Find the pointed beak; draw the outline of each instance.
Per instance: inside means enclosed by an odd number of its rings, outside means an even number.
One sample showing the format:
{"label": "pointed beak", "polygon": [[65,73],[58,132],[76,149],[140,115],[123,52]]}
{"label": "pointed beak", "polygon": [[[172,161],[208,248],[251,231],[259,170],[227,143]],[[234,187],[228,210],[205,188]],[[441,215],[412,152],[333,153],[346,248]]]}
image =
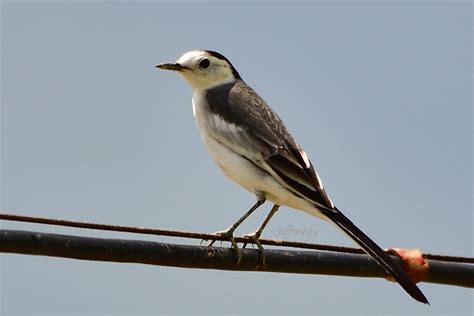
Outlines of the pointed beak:
{"label": "pointed beak", "polygon": [[155,66],[155,67],[166,70],[177,71],[181,71],[185,69],[187,69],[187,67],[180,65],[182,64],[176,63],[162,63],[164,64],[159,64]]}

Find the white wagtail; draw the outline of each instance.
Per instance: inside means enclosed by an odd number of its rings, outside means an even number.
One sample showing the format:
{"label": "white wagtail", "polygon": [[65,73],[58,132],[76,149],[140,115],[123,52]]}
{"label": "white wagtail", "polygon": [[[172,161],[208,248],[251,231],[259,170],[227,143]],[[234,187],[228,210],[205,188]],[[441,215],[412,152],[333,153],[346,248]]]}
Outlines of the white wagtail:
{"label": "white wagtail", "polygon": [[274,203],[272,209],[258,230],[247,236],[253,239],[262,252],[262,247],[258,240],[265,226],[281,205],[304,211],[314,216],[333,222],[358,244],[415,299],[424,303],[429,302],[417,286],[406,274],[403,269],[374,242],[348,219],[335,205],[324,189],[322,182],[303,149],[299,146],[279,117],[255,91],[243,81],[241,77],[229,60],[217,52],[205,50],[195,50],[186,53],[173,63],[158,64],[158,68],[175,71],[182,75],[192,87],[193,91],[192,103],[194,116],[202,138],[214,160],[228,177],[257,196],[257,201],[239,220],[226,230],[217,233],[226,237],[232,242],[232,246],[240,257],[238,247],[233,236],[234,231],[247,217],[267,200]]}

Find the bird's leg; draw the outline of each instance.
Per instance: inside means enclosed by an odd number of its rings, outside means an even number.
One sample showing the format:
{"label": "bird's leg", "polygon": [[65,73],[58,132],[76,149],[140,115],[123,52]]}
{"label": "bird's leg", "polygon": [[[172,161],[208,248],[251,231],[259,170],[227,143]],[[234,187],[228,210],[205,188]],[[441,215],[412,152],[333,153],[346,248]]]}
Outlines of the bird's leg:
{"label": "bird's leg", "polygon": [[[260,262],[259,266],[265,266],[265,257],[263,251],[264,250],[262,245],[259,240],[262,233],[264,229],[270,220],[273,216],[278,210],[280,205],[274,204],[271,210],[263,222],[258,229],[254,232],[250,234],[244,235],[244,237],[248,237],[249,238],[257,245],[259,253],[260,253]],[[244,243],[243,247],[244,249],[247,244],[248,243]]]}
{"label": "bird's leg", "polygon": [[[259,197],[256,203],[237,221],[231,226],[228,229],[214,233],[214,235],[226,237],[231,243],[232,247],[235,251],[237,255],[238,260],[237,263],[239,263],[241,259],[241,254],[237,244],[233,236],[234,231],[236,230],[239,225],[259,207],[265,202],[265,198],[263,198]],[[208,246],[212,246],[215,242],[215,240],[212,240],[208,245]]]}

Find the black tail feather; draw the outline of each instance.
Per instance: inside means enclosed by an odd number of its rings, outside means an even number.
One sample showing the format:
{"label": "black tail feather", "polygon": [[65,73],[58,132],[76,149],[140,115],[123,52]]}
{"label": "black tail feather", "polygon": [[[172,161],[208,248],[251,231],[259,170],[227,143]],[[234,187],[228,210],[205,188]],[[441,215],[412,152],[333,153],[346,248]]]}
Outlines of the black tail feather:
{"label": "black tail feather", "polygon": [[323,214],[336,224],[339,227],[350,237],[367,253],[389,274],[397,281],[408,294],[416,300],[426,304],[429,304],[428,300],[417,286],[407,275],[402,268],[373,241],[354,224],[341,212],[337,209],[331,210],[322,210]]}

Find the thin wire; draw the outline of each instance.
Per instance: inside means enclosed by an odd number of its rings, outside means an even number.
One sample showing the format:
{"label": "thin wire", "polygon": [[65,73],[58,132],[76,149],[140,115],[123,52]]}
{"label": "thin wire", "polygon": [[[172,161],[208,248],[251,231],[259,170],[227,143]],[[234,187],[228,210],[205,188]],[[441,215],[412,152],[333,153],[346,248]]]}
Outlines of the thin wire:
{"label": "thin wire", "polygon": [[[60,226],[77,228],[130,233],[153,235],[162,236],[208,240],[215,240],[228,241],[227,237],[211,234],[169,230],[128,226],[82,222],[29,216],[17,215],[0,213],[0,220]],[[261,244],[284,247],[298,248],[339,252],[347,253],[364,254],[363,250],[356,248],[318,244],[280,240],[264,239],[260,239]],[[451,256],[427,254],[422,255],[428,259],[451,262],[470,263],[474,263],[474,258],[466,257]],[[236,242],[245,243],[254,243],[253,240],[247,237],[235,237]]]}

